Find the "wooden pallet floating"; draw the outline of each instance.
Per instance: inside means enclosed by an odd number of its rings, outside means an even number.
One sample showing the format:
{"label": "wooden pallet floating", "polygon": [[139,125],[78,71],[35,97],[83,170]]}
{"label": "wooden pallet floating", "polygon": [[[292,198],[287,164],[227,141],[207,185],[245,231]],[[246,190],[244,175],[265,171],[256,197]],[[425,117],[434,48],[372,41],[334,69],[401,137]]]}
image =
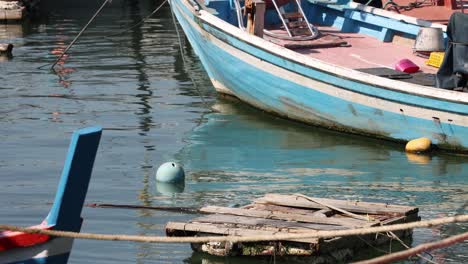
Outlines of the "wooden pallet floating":
{"label": "wooden pallet floating", "polygon": [[[349,201],[308,197],[300,194],[291,195],[273,194],[266,195],[241,208],[233,208],[214,206],[207,206],[199,210],[207,215],[196,218],[186,223],[182,222],[169,222],[166,226],[166,235],[171,236],[224,236],[228,235],[239,236],[293,234],[317,231],[341,230],[419,221],[418,208],[414,207],[357,201]],[[233,256],[240,255],[251,256],[280,255],[311,256],[333,256],[336,261],[337,252],[345,252],[341,255],[349,257],[355,250],[366,247],[380,245],[389,241],[390,237],[384,234],[359,236],[339,237],[328,239],[306,238],[278,241],[252,242],[231,243],[215,242],[192,244],[193,250],[219,256]],[[402,239],[412,234],[412,230],[404,230],[393,233]]]}

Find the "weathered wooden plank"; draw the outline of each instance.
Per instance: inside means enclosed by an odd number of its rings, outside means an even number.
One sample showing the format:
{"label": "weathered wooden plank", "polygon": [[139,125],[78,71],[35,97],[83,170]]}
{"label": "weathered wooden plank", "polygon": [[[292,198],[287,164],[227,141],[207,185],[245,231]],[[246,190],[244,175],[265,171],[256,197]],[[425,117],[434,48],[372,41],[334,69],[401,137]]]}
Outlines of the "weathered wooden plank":
{"label": "weathered wooden plank", "polygon": [[300,214],[295,214],[272,211],[255,210],[251,209],[236,208],[232,208],[213,206],[208,206],[200,209],[200,212],[209,213],[213,213],[234,215],[255,217],[291,221],[312,223],[330,225],[336,225],[348,227],[361,227],[367,225],[372,222],[366,222],[366,221],[348,218],[344,219],[328,218],[319,217]]}
{"label": "weathered wooden plank", "polygon": [[321,217],[326,217],[334,215],[334,211],[329,209],[322,209],[318,210],[312,209],[303,209],[284,206],[268,204],[250,204],[252,205],[245,206],[242,208],[249,209],[254,209],[268,211],[274,211],[287,213],[294,214],[301,214],[305,215]]}
{"label": "weathered wooden plank", "polygon": [[[166,234],[169,236],[187,236],[183,233],[189,231],[187,232],[205,233],[219,235],[242,236],[251,236],[266,235],[270,236],[288,234],[290,233],[278,230],[277,231],[269,230],[257,230],[242,228],[230,227],[226,227],[226,225],[220,224],[194,223],[172,222],[168,222],[166,225]],[[287,241],[299,242],[304,243],[317,244],[320,240],[316,238],[305,239],[304,237],[300,239],[292,239]],[[182,231],[180,233],[175,231]]]}
{"label": "weathered wooden plank", "polygon": [[[381,214],[404,215],[412,214],[418,211],[418,208],[406,206],[392,205],[381,203],[375,203],[356,201],[350,201],[330,199],[320,198],[313,198],[317,200],[354,213],[373,214]],[[263,197],[255,200],[255,203],[272,204],[303,208],[326,209],[325,206],[312,202],[304,198],[293,195],[267,194]]]}
{"label": "weathered wooden plank", "polygon": [[263,38],[264,24],[264,22],[266,7],[265,1],[261,0],[254,0],[255,8],[254,27],[254,35],[259,36],[257,37]]}
{"label": "weathered wooden plank", "polygon": [[229,224],[235,224],[241,226],[245,226],[245,228],[253,229],[257,229],[263,227],[267,228],[270,227],[274,228],[278,228],[285,231],[294,232],[306,232],[318,230],[339,230],[348,229],[348,228],[340,226],[318,224],[302,223],[279,220],[252,217],[238,216],[218,214],[214,214],[196,218],[191,220],[190,222],[195,223],[209,223],[220,224],[224,223]]}
{"label": "weathered wooden plank", "polygon": [[306,27],[307,27],[307,22],[305,21],[294,21],[290,22],[287,22],[288,27],[291,28]]}
{"label": "weathered wooden plank", "polygon": [[345,210],[334,206],[330,204],[322,202],[322,201],[315,200],[314,198],[305,195],[299,194],[294,194],[296,195],[306,199],[306,200],[319,204],[328,208],[336,211],[342,213],[342,214],[352,218],[367,221],[369,220],[369,217],[366,217],[361,215],[355,214],[351,212]]}

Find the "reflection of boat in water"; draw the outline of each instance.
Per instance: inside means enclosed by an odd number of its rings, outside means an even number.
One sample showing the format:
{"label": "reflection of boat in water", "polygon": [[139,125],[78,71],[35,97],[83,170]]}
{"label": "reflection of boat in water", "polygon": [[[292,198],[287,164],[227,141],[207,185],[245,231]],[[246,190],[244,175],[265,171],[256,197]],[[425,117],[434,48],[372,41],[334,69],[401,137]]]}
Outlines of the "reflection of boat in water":
{"label": "reflection of boat in water", "polygon": [[[273,118],[268,114],[246,106],[234,98],[228,97],[219,99],[212,107],[215,112],[203,116],[204,123],[195,129],[189,138],[191,143],[185,151],[191,151],[191,156],[198,157],[211,154],[211,150],[220,152],[206,159],[217,161],[229,154],[229,160],[255,155],[251,153],[234,153],[230,151],[249,151],[263,154],[267,156],[275,156],[275,152],[281,151],[288,152],[287,157],[295,156],[294,152],[298,151],[298,157],[313,150],[320,151],[348,149],[354,158],[371,162],[375,159],[380,159],[396,155],[391,152],[398,153],[398,157],[416,163],[429,163],[433,157],[451,163],[458,163],[463,164],[463,158],[457,158],[457,156],[440,154],[436,156],[411,154],[403,153],[399,145],[390,143],[384,144],[378,140],[374,140],[360,136],[343,137],[341,133],[319,128],[311,129],[305,125],[278,118]],[[215,167],[213,163],[210,163],[207,167]],[[192,151],[199,151],[204,153],[196,153]],[[263,155],[257,155],[256,160]],[[343,157],[337,157],[344,161]],[[272,153],[267,152],[274,149]]]}
{"label": "reflection of boat in water", "polygon": [[[425,64],[426,59],[413,54],[412,47],[391,41],[403,38],[413,44],[420,28],[431,27],[435,29],[446,29],[444,25],[434,23],[384,10],[363,6],[349,1],[292,1],[277,10],[263,7],[264,12],[255,13],[254,1],[246,1],[248,10],[242,14],[239,1],[209,1],[173,0],[171,3],[175,14],[192,46],[203,64],[217,92],[233,95],[243,101],[256,107],[283,117],[335,130],[401,142],[427,136],[439,147],[459,151],[468,151],[468,140],[465,136],[468,132],[468,93],[454,91],[449,89],[464,89],[466,82],[466,67],[461,66],[461,84],[450,87],[435,88],[435,83],[444,83],[442,76],[434,75],[438,70]],[[403,72],[393,70],[398,62],[406,57],[418,65],[423,76],[405,74],[400,78]],[[247,20],[247,31],[243,24]],[[452,78],[456,72],[450,72]]]}
{"label": "reflection of boat in water", "polygon": [[23,29],[24,25],[20,24],[0,24],[0,40],[5,41],[5,40],[9,40],[17,38],[22,38],[23,36]]}
{"label": "reflection of boat in water", "polygon": [[[56,230],[80,232],[82,222],[81,212],[86,195],[96,154],[100,139],[101,133],[101,128],[88,128],[76,131],[73,135],[68,154],[53,205],[46,219],[39,225],[31,227],[44,230]],[[62,264],[67,262],[73,243],[73,239],[65,238],[55,238],[47,235],[7,231],[0,232],[0,263],[49,263]]]}
{"label": "reflection of boat in water", "polygon": [[[244,170],[252,169],[269,171],[281,167],[288,167],[285,157],[289,160],[296,160],[301,164],[305,157],[323,159],[331,158],[331,155],[336,155],[335,150],[339,153],[339,149],[349,152],[356,152],[361,149],[357,154],[359,158],[369,160],[373,157],[385,158],[389,156],[389,152],[396,149],[391,144],[380,148],[381,142],[366,139],[358,136],[344,137],[339,133],[318,128],[313,130],[304,125],[281,119],[272,119],[270,115],[242,105],[235,99],[231,101],[220,98],[212,108],[217,112],[208,114],[204,116],[205,123],[195,129],[188,139],[190,143],[182,152],[185,166],[192,164],[198,169],[212,169],[242,166]],[[294,168],[298,170],[296,165],[292,161],[290,174]],[[342,160],[342,165],[346,168],[346,158]],[[347,174],[352,172],[343,170],[341,173]]]}
{"label": "reflection of boat in water", "polygon": [[[192,180],[198,184],[188,184],[187,189],[191,190],[201,185],[210,183],[223,190],[231,192],[237,196],[239,192],[248,195],[268,192],[294,192],[300,190],[305,193],[311,193],[316,196],[338,195],[345,193],[353,196],[358,193],[363,196],[381,196],[382,200],[393,196],[397,201],[405,193],[417,200],[413,204],[420,204],[419,199],[437,199],[442,208],[450,208],[450,203],[457,200],[456,196],[440,196],[441,193],[457,192],[460,185],[465,185],[463,175],[468,174],[468,164],[465,157],[440,154],[429,156],[408,157],[396,144],[384,144],[380,141],[358,136],[342,137],[339,133],[322,129],[311,129],[307,126],[278,118],[274,119],[269,115],[248,107],[238,102],[232,102],[221,99],[213,106],[218,112],[208,114],[203,117],[203,123],[199,126],[186,138],[187,144],[176,157],[190,174]],[[442,179],[446,184],[437,184]]]}

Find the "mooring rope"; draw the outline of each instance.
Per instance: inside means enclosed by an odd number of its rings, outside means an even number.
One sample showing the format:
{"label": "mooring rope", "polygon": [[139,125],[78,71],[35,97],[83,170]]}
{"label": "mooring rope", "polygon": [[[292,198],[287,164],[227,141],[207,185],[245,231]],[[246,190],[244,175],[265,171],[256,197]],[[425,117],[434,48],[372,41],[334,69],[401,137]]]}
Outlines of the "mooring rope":
{"label": "mooring rope", "polygon": [[411,256],[416,255],[422,252],[447,247],[452,245],[458,243],[468,240],[468,232],[466,232],[461,234],[450,237],[439,241],[427,243],[416,246],[416,247],[390,254],[364,261],[356,262],[353,264],[376,264],[389,263],[397,261],[406,259]]}
{"label": "mooring rope", "polygon": [[199,209],[188,207],[177,207],[155,206],[133,205],[123,204],[119,204],[91,203],[93,204],[88,204],[84,205],[87,207],[96,208],[106,208],[127,209],[136,209],[155,210],[173,212],[178,212],[188,214],[204,214]]}
{"label": "mooring rope", "polygon": [[171,13],[172,19],[176,33],[178,40],[179,47],[181,55],[183,66],[184,69],[187,70],[187,76],[189,77],[201,100],[203,105],[206,109],[210,109],[206,101],[205,100],[204,96],[199,88],[197,83],[190,73],[187,69],[186,65],[187,65],[185,58],[185,53],[182,44],[181,35],[179,31],[173,8],[174,8],[174,5],[169,2],[170,6]]}
{"label": "mooring rope", "polygon": [[74,44],[82,34],[87,28],[94,20],[102,10],[107,3],[111,1],[112,0],[105,0],[98,10],[95,13],[92,17],[72,41],[65,49],[52,65],[51,68],[51,70],[53,70],[55,66],[68,51]]}
{"label": "mooring rope", "polygon": [[457,216],[447,217],[408,223],[374,227],[345,230],[327,231],[322,231],[306,232],[298,234],[257,235],[255,236],[217,236],[195,237],[175,237],[153,236],[144,236],[117,234],[80,233],[76,232],[51,230],[45,230],[34,228],[27,228],[10,225],[0,225],[0,230],[20,231],[20,232],[70,238],[99,240],[120,241],[142,242],[155,243],[195,243],[218,242],[232,242],[230,243],[244,242],[275,241],[306,238],[326,238],[348,236],[359,235],[363,235],[417,228],[431,227],[433,226],[459,222],[464,222],[468,221],[468,215],[459,215]]}
{"label": "mooring rope", "polygon": [[[394,233],[390,231],[387,233],[391,239],[395,239],[397,241],[403,246],[408,249],[410,249],[410,247],[405,243]],[[415,255],[429,263],[436,264],[437,264],[436,262],[432,261],[432,260],[425,257],[417,252]],[[424,252],[424,253],[430,255],[429,252],[425,251]]]}

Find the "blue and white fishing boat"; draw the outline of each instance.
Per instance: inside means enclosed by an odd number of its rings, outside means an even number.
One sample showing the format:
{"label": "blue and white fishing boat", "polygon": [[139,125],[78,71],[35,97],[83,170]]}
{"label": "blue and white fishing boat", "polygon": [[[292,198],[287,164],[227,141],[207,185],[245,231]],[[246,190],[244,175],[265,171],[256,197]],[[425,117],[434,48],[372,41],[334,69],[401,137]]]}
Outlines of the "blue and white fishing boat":
{"label": "blue and white fishing boat", "polygon": [[[58,188],[52,208],[46,218],[40,225],[34,226],[32,228],[47,230],[55,230],[79,232],[82,224],[81,212],[87,192],[94,162],[102,131],[100,127],[92,127],[75,131],[72,137],[64,167]],[[69,238],[54,238],[47,235],[7,231],[0,231],[0,263],[6,263],[11,264],[15,263],[30,264],[38,263],[45,264],[63,264],[67,263],[73,243],[73,239]]]}
{"label": "blue and white fishing boat", "polygon": [[[378,8],[347,1],[300,0],[248,0],[240,2],[236,0],[170,0],[172,10],[196,53],[199,57],[215,88],[219,93],[232,95],[249,104],[265,111],[287,118],[340,131],[402,142],[426,136],[439,148],[468,153],[468,93],[463,92],[463,87],[444,89],[435,87],[437,68],[425,64],[427,59],[416,55],[413,51],[415,40],[421,28],[438,29],[447,43],[447,26]],[[395,71],[395,65],[405,58],[420,68],[418,73],[412,74]],[[450,61],[446,59],[442,66]]]}

